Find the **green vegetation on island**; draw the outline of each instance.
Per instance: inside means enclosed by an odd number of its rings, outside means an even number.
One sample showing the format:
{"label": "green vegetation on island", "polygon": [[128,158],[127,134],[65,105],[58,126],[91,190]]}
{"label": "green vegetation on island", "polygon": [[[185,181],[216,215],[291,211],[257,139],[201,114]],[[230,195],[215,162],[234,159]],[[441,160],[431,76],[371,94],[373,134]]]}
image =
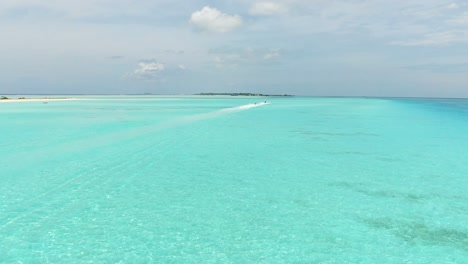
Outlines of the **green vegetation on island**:
{"label": "green vegetation on island", "polygon": [[22,96],[18,97],[14,97],[0,96],[0,101],[8,101],[12,102],[19,101],[36,101],[55,100],[70,100],[74,98],[60,97],[35,97],[29,98]]}
{"label": "green vegetation on island", "polygon": [[[0,100],[6,100],[13,99],[15,98],[11,98],[4,96],[2,96],[1,95]],[[19,99],[27,99],[24,97],[18,97],[20,98],[16,98]]]}

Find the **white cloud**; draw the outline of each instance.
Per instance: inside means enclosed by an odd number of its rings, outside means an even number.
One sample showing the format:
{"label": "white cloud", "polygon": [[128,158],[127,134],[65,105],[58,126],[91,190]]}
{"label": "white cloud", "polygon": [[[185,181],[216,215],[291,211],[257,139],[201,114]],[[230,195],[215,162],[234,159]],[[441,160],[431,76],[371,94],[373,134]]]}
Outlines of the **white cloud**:
{"label": "white cloud", "polygon": [[133,75],[135,78],[142,79],[157,79],[160,75],[160,73],[166,69],[165,65],[162,63],[158,62],[154,60],[145,60],[147,61],[143,61],[138,64],[138,68],[134,71]]}
{"label": "white cloud", "polygon": [[242,24],[242,18],[237,15],[230,15],[223,13],[217,9],[206,6],[201,10],[192,13],[190,20],[190,24],[197,28],[201,30],[219,33],[223,33],[231,31],[241,26]]}
{"label": "white cloud", "polygon": [[272,15],[286,13],[288,10],[287,6],[284,5],[279,3],[271,2],[258,2],[254,4],[253,4],[249,10],[250,15]]}

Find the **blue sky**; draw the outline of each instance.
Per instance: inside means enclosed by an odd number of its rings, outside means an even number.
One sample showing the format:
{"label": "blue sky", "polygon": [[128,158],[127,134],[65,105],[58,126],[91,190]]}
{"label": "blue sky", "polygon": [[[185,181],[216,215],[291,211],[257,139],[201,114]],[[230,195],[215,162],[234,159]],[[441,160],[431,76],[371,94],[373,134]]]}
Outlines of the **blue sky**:
{"label": "blue sky", "polygon": [[218,0],[205,1],[153,0],[89,0],[73,1],[51,0],[0,0],[0,93],[17,94],[45,93],[56,94],[121,94],[144,93],[167,94],[191,94],[201,92],[253,92],[279,94],[349,96],[399,96],[468,97],[468,2],[459,0],[411,0],[399,1],[377,0]]}

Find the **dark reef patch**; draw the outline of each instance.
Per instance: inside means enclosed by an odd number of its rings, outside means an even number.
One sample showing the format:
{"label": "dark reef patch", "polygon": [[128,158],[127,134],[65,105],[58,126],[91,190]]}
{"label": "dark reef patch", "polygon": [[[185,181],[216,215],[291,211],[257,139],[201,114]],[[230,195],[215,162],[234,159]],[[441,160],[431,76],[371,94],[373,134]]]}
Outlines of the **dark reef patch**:
{"label": "dark reef patch", "polygon": [[408,243],[417,244],[422,244],[442,246],[446,246],[459,249],[468,253],[468,230],[463,230],[438,227],[432,227],[423,222],[413,221],[409,222],[396,220],[388,218],[368,218],[359,220],[371,228],[376,229],[383,229],[388,231],[400,239]]}
{"label": "dark reef patch", "polygon": [[387,190],[379,190],[374,188],[372,189],[367,185],[363,183],[338,182],[337,182],[328,184],[329,186],[338,187],[347,189],[373,197],[380,198],[388,198],[403,199],[412,202],[420,202],[426,199],[430,199],[432,197],[425,195],[421,195],[410,193],[397,191]]}

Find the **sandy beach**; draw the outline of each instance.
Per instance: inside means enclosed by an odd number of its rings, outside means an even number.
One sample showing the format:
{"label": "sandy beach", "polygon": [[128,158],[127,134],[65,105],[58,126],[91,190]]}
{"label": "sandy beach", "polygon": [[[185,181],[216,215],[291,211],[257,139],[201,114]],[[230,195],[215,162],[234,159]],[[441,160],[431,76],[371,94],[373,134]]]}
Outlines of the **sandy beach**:
{"label": "sandy beach", "polygon": [[83,99],[75,98],[26,98],[24,99],[4,99],[0,100],[0,103],[4,103],[21,102],[41,102],[58,101],[66,101],[77,100],[81,100]]}

